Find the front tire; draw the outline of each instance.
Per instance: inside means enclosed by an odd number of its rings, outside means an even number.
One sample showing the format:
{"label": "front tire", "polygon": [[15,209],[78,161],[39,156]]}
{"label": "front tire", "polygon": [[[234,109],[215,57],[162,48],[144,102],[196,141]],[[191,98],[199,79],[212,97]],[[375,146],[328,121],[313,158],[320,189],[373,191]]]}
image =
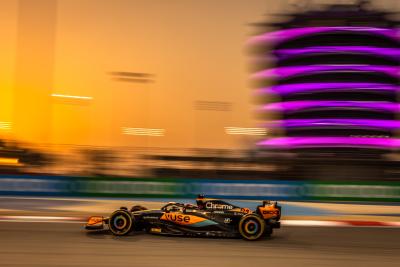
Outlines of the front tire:
{"label": "front tire", "polygon": [[112,233],[117,236],[121,236],[129,234],[132,231],[133,227],[133,219],[131,215],[128,211],[124,210],[118,210],[114,212],[110,215],[109,222],[109,228]]}
{"label": "front tire", "polygon": [[243,239],[252,241],[260,239],[264,235],[266,227],[266,224],[263,218],[255,214],[249,214],[243,217],[242,217],[239,223],[239,232]]}

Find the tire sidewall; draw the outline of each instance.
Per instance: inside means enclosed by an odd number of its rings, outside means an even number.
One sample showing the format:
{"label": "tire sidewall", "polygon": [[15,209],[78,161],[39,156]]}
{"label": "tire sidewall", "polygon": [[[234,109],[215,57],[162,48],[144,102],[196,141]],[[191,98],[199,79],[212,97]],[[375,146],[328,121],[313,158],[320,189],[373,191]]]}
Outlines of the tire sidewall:
{"label": "tire sidewall", "polygon": [[[133,219],[130,213],[124,210],[117,210],[111,214],[109,221],[109,228],[112,233],[117,236],[121,236],[129,234],[132,231],[133,227]],[[123,223],[127,224],[122,228],[124,229],[118,229],[118,227],[114,225],[116,217],[121,217],[121,218],[126,221]]]}
{"label": "tire sidewall", "polygon": [[[243,217],[242,217],[240,221],[238,226],[239,232],[241,236],[243,239],[252,241],[257,240],[263,237],[266,229],[266,224],[263,218],[255,214],[249,214]],[[258,228],[257,232],[253,234],[248,232],[246,229],[246,224],[248,224],[251,220],[251,223],[256,224]]]}

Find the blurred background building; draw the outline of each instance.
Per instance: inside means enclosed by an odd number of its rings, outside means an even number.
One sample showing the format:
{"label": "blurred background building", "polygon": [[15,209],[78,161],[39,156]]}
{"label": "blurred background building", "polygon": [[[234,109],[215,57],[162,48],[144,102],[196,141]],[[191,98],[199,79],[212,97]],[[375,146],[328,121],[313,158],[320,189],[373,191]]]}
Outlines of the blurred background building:
{"label": "blurred background building", "polygon": [[[400,125],[398,120],[399,108],[398,100],[400,60],[399,53],[400,44],[397,19],[393,18],[394,13],[371,8],[370,1],[360,1],[353,5],[336,4],[320,9],[313,8],[305,11],[288,14],[290,18],[282,22],[269,22],[256,24],[263,32],[249,40],[253,48],[256,72],[253,76],[262,106],[259,112],[266,120],[265,127],[269,128],[270,136],[257,144],[265,151],[290,152],[291,162],[284,161],[286,166],[291,166],[290,176],[304,179],[317,177],[321,179],[382,179],[392,172],[395,163],[388,159],[392,153],[399,150],[398,130]],[[267,54],[272,55],[272,60],[267,58]],[[274,32],[267,32],[272,28]]]}
{"label": "blurred background building", "polygon": [[[399,51],[400,42],[398,37],[397,22],[386,18],[389,13],[366,10],[363,5],[333,5],[324,10],[308,11],[304,13],[292,14],[293,18],[286,22],[266,24],[275,27],[275,31],[254,37],[251,41],[258,47],[259,71],[252,77],[259,81],[259,94],[274,94],[278,102],[270,103],[271,97],[267,98],[260,111],[268,116],[278,113],[282,120],[266,123],[268,128],[280,127],[284,129],[285,138],[270,138],[259,144],[267,148],[286,149],[300,149],[329,148],[329,152],[334,148],[362,148],[389,151],[397,147],[395,132],[400,126],[397,120],[398,108],[397,94],[399,87],[399,66],[400,62]],[[269,49],[275,61],[272,67],[262,63]]]}

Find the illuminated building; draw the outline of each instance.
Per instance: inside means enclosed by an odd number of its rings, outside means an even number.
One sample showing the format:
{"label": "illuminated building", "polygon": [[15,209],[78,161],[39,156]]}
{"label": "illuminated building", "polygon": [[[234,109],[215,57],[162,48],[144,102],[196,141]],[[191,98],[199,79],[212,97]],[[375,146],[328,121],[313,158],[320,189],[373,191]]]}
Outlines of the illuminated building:
{"label": "illuminated building", "polygon": [[323,10],[311,10],[303,13],[293,14],[290,20],[282,23],[260,23],[261,28],[266,27],[273,29],[254,36],[250,39],[256,70],[251,79],[257,83],[257,95],[261,99],[260,114],[267,116],[265,126],[275,134],[258,143],[260,147],[273,150],[328,151],[363,149],[385,152],[400,149],[400,140],[396,136],[396,132],[400,127],[397,116],[399,112],[398,94],[400,78],[400,32],[396,27],[399,22],[387,19],[387,13],[369,10],[362,5],[333,5]]}

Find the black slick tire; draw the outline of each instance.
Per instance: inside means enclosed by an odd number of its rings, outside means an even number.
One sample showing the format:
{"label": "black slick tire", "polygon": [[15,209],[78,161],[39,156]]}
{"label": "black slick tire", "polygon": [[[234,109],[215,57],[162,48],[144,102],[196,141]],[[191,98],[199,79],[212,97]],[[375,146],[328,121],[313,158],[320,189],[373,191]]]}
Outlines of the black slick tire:
{"label": "black slick tire", "polygon": [[109,222],[109,228],[112,233],[113,234],[117,236],[123,236],[128,234],[132,231],[133,227],[133,219],[131,215],[128,211],[124,210],[118,210],[114,212],[110,215]]}
{"label": "black slick tire", "polygon": [[239,232],[242,238],[246,240],[253,241],[257,240],[263,237],[266,229],[266,224],[263,218],[255,214],[249,214],[244,216],[240,219],[240,221],[238,226],[239,228]]}

